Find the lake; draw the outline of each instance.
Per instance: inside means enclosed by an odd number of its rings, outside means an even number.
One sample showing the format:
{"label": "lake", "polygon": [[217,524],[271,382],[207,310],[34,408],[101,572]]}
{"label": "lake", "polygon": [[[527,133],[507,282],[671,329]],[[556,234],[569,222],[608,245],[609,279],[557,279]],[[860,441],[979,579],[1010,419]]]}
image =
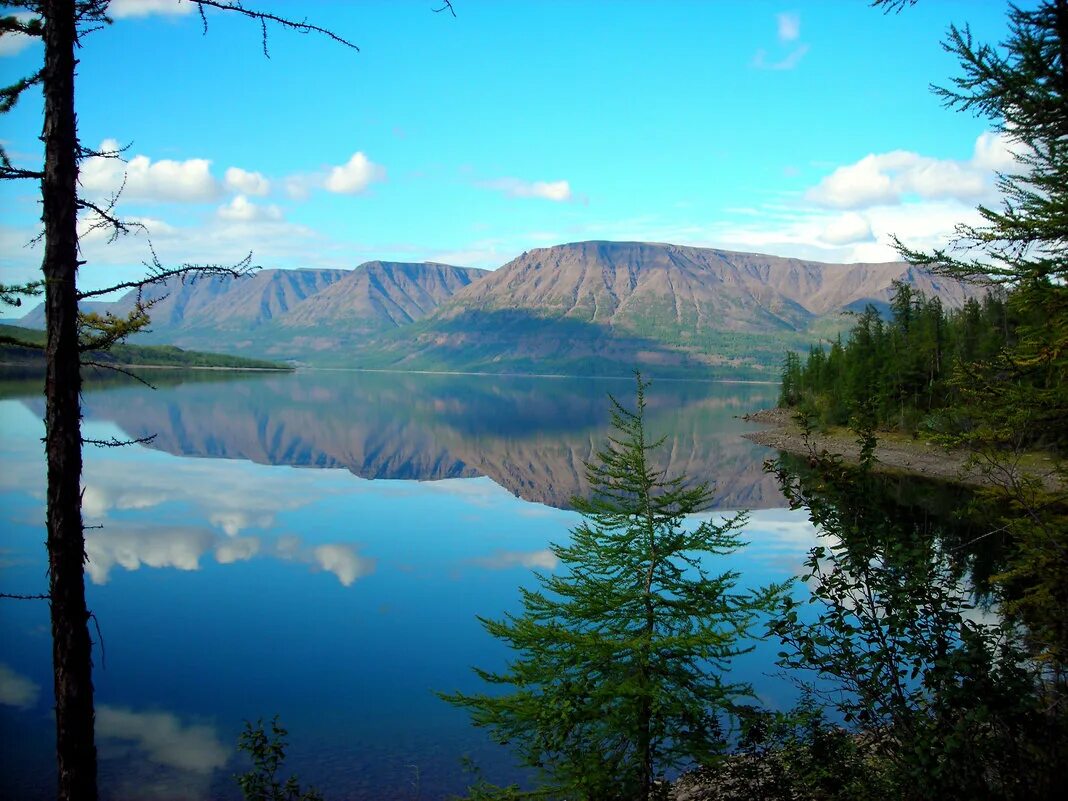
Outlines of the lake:
{"label": "lake", "polygon": [[[498,782],[520,778],[503,750],[433,692],[481,689],[470,667],[501,667],[508,654],[475,620],[518,609],[518,586],[532,586],[534,572],[557,568],[549,543],[566,541],[578,517],[566,504],[588,490],[582,468],[609,434],[609,392],[625,403],[633,399],[634,381],[305,371],[289,374],[152,373],[156,390],[124,382],[90,382],[84,394],[84,436],[95,439],[155,437],[148,444],[86,450],[83,488],[87,543],[87,596],[96,621],[95,682],[102,799],[239,798],[233,775],[245,767],[235,748],[244,721],[278,716],[291,733],[286,768],[333,799],[441,799],[466,788],[465,756]],[[804,512],[790,512],[761,463],[773,453],[739,437],[752,427],[735,416],[776,403],[777,386],[660,380],[648,391],[648,428],[666,437],[661,452],[668,472],[716,484],[714,516],[751,508],[744,550],[722,561],[752,587],[798,574],[816,535]],[[55,797],[49,619],[45,602],[0,600],[0,782],[3,798],[32,799]],[[46,592],[41,383],[0,377],[0,592]],[[762,643],[734,667],[768,706],[789,707],[797,693],[774,672],[775,643]]]}

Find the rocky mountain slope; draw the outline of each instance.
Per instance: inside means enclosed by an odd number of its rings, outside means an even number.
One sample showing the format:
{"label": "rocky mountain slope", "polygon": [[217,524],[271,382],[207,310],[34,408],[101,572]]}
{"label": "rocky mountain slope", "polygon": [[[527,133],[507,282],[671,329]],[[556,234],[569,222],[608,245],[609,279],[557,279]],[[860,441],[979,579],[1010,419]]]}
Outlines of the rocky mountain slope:
{"label": "rocky mountain slope", "polygon": [[[395,369],[624,374],[638,365],[651,374],[722,373],[762,378],[774,373],[785,349],[800,348],[850,326],[846,313],[871,304],[885,309],[896,281],[901,281],[956,308],[975,290],[901,263],[836,264],[658,243],[592,241],[531,250],[492,272],[431,263],[368,262],[353,270],[265,270],[243,280],[210,279],[152,289],[154,296],[167,296],[153,308],[153,331],[140,340],[330,366]],[[111,306],[119,312],[133,304],[132,294]],[[27,325],[41,322],[39,309],[23,319]]]}
{"label": "rocky mountain slope", "polygon": [[435,310],[442,302],[487,273],[483,270],[432,263],[417,264],[375,261],[362,265],[292,308],[279,322],[285,328],[316,328],[328,320],[331,324],[369,331],[401,326],[422,318]]}
{"label": "rocky mountain slope", "polygon": [[778,361],[784,348],[804,346],[825,329],[848,325],[842,315],[870,304],[884,308],[892,295],[894,281],[905,281],[929,296],[938,295],[949,308],[961,305],[971,291],[960,283],[938,278],[902,262],[877,264],[830,264],[754,254],[652,243],[583,242],[529,251],[461,292],[420,324],[385,342],[368,358],[368,365],[426,368],[447,364],[458,369],[527,371],[539,364],[580,373],[603,367],[616,372],[622,364],[642,364],[663,371],[726,367],[755,369]]}

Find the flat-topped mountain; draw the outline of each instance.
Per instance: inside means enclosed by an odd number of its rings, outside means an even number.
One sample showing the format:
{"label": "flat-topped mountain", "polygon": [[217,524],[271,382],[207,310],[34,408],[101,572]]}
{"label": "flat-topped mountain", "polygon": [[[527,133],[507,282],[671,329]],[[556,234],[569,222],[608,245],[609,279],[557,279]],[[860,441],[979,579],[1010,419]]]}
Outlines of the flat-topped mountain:
{"label": "flat-topped mountain", "polygon": [[655,243],[590,241],[528,251],[496,271],[479,284],[457,295],[440,316],[449,318],[469,309],[492,310],[522,308],[543,314],[641,330],[652,317],[664,325],[697,330],[761,330],[768,323],[785,328],[804,327],[812,318],[871,303],[884,304],[890,299],[893,280],[905,281],[929,296],[938,294],[951,308],[962,304],[968,295],[964,285],[937,278],[904,262],[833,264],[755,254]]}
{"label": "flat-topped mountain", "polygon": [[[902,281],[954,308],[977,290],[899,262],[839,264],[659,243],[590,241],[530,250],[493,272],[433,263],[368,262],[352,270],[264,270],[244,279],[212,278],[150,288],[145,297],[162,297],[152,310],[152,332],[137,335],[140,342],[164,342],[182,347],[340,367],[535,373],[626,374],[638,366],[651,375],[710,373],[772,378],[786,349],[801,349],[850,326],[846,312],[887,306],[895,281]],[[94,304],[93,308],[120,312],[133,305],[134,292],[112,304]],[[39,308],[22,319],[25,325],[43,325]]]}
{"label": "flat-topped mountain", "polygon": [[656,243],[595,241],[569,244],[529,251],[457,294],[423,322],[380,346],[378,366],[425,368],[447,364],[456,369],[528,371],[541,363],[580,373],[603,366],[615,372],[626,363],[668,370],[751,367],[777,362],[786,347],[803,347],[830,326],[844,326],[842,314],[871,304],[885,308],[893,292],[893,281],[903,281],[952,308],[960,306],[973,290],[955,281],[939,278],[902,262],[873,264],[832,264],[746,253]]}

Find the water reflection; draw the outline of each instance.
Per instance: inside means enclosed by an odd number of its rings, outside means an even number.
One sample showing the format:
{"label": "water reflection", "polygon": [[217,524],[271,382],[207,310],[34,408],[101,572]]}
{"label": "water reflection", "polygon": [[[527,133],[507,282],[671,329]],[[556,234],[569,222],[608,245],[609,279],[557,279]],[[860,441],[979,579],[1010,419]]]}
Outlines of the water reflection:
{"label": "water reflection", "polygon": [[0,705],[10,706],[22,709],[28,709],[36,705],[40,691],[40,687],[37,683],[26,677],[21,675],[4,663],[0,663]]}
{"label": "water reflection", "polygon": [[[486,476],[522,499],[565,508],[573,495],[587,495],[584,467],[609,432],[608,392],[627,398],[633,391],[633,381],[325,372],[259,376],[234,382],[187,382],[157,393],[138,387],[85,393],[86,418],[112,421],[129,437],[155,436],[151,446],[176,455],[250,460],[262,464],[345,469],[363,478],[425,481]],[[681,381],[658,381],[649,393],[648,419],[651,431],[668,436],[664,447],[669,472],[716,485],[715,504],[725,508],[766,508],[783,505],[774,480],[760,469],[765,450],[736,436],[749,427],[734,416],[775,403],[775,386]],[[236,514],[233,527],[242,528],[247,520]],[[40,415],[40,399],[27,400]]]}
{"label": "water reflection", "polygon": [[[235,798],[233,746],[243,720],[279,714],[292,735],[287,767],[335,798],[411,799],[416,771],[422,799],[443,799],[467,786],[459,758],[468,753],[496,776],[508,777],[505,755],[432,694],[433,689],[476,690],[469,665],[492,665],[508,655],[487,641],[475,615],[499,616],[515,609],[517,585],[530,586],[531,572],[555,569],[549,542],[566,542],[577,514],[515,497],[542,499],[562,506],[582,485],[582,461],[601,445],[608,426],[605,393],[630,394],[632,382],[579,382],[308,373],[284,376],[173,383],[155,392],[136,387],[86,391],[86,436],[101,439],[159,433],[154,446],[87,450],[83,486],[87,534],[89,600],[106,640],[107,660],[93,675],[101,715],[101,787],[109,798]],[[674,470],[691,469],[720,482],[721,496],[740,506],[777,503],[759,467],[765,451],[734,436],[744,426],[731,416],[769,402],[773,388],[660,381],[651,398],[655,430],[671,434],[664,451]],[[22,602],[2,608],[0,690],[11,703],[0,708],[0,798],[54,798],[54,722],[48,714],[51,671],[47,604]],[[0,402],[0,587],[9,592],[40,592],[45,584],[43,430],[37,385],[21,385],[12,401]],[[737,569],[755,585],[796,573],[814,534],[796,513],[773,509],[754,512]],[[764,696],[789,706],[790,692],[762,679],[770,657],[755,651],[745,662]]]}
{"label": "water reflection", "polygon": [[101,777],[110,797],[122,800],[179,798],[195,801],[212,797],[213,774],[229,762],[232,751],[223,744],[215,727],[204,723],[184,723],[178,715],[159,710],[139,711],[124,707],[101,704],[96,707],[96,734]]}

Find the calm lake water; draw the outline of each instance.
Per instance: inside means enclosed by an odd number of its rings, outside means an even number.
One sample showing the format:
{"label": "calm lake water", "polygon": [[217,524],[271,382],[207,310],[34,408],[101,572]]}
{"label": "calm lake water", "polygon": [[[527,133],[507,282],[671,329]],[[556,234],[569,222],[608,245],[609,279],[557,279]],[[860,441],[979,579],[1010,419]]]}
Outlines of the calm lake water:
{"label": "calm lake water", "polygon": [[[95,675],[102,798],[109,799],[238,799],[233,775],[245,767],[234,746],[245,721],[278,715],[291,734],[286,768],[333,799],[440,799],[467,786],[461,759],[469,755],[494,782],[518,779],[506,752],[433,694],[435,690],[479,690],[470,667],[501,667],[508,653],[478,625],[475,615],[494,617],[518,608],[517,587],[556,567],[548,544],[565,541],[579,517],[566,508],[569,497],[586,492],[582,467],[609,433],[608,392],[629,402],[634,381],[316,372],[276,375],[158,374],[156,391],[126,384],[90,384],[85,393],[85,436],[96,439],[156,436],[149,445],[87,450],[83,487],[87,536],[87,594],[100,628]],[[790,512],[760,464],[772,453],[739,437],[749,426],[734,416],[775,403],[777,386],[660,381],[648,392],[650,430],[667,436],[661,453],[669,471],[716,483],[717,515],[752,508],[744,550],[723,561],[753,586],[796,575],[816,535],[803,512]],[[49,623],[43,601],[0,601],[0,796],[16,800],[55,797]],[[0,379],[0,591],[18,593],[45,592],[43,412],[39,383]],[[796,692],[773,674],[774,643],[765,643],[737,662],[736,670],[769,706],[790,706]]]}

